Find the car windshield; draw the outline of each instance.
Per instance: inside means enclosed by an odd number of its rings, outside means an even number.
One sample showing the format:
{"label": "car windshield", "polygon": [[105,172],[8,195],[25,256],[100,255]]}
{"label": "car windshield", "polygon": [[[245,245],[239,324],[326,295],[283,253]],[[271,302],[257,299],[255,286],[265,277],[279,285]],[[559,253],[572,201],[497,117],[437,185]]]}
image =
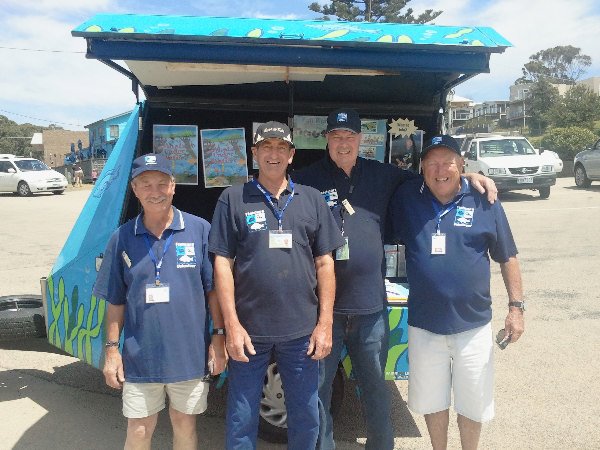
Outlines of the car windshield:
{"label": "car windshield", "polygon": [[37,171],[50,170],[48,166],[47,166],[42,162],[38,160],[34,159],[27,159],[23,160],[17,160],[13,162],[20,170],[25,172],[28,171]]}
{"label": "car windshield", "polygon": [[480,156],[485,157],[514,156],[512,155],[534,155],[536,153],[532,146],[525,139],[504,139],[500,140],[492,140],[480,142],[479,147]]}

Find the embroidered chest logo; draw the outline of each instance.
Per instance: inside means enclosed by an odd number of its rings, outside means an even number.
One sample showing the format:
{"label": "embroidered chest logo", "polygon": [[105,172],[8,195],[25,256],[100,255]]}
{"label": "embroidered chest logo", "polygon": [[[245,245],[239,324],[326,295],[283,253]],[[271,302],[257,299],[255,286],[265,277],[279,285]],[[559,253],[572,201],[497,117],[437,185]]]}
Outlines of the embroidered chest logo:
{"label": "embroidered chest logo", "polygon": [[258,211],[246,212],[245,215],[246,224],[249,232],[253,232],[267,230],[268,228],[266,220],[265,212],[263,209]]}
{"label": "embroidered chest logo", "polygon": [[338,205],[338,194],[336,188],[325,191],[322,191],[321,193],[329,207],[332,208],[337,205]]}
{"label": "embroidered chest logo", "polygon": [[177,260],[177,268],[196,268],[196,259],[194,243],[175,243],[176,254]]}
{"label": "embroidered chest logo", "polygon": [[459,207],[457,209],[454,222],[454,226],[467,227],[472,227],[473,221],[474,212],[474,208]]}

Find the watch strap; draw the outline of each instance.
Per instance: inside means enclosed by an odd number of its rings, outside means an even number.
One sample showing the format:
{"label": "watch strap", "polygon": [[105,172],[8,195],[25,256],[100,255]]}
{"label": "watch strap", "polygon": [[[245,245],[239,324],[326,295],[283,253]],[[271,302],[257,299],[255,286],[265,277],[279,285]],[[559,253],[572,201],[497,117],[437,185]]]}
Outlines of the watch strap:
{"label": "watch strap", "polygon": [[510,301],[508,304],[509,307],[516,307],[522,310],[523,311],[525,311],[525,302],[523,301]]}
{"label": "watch strap", "polygon": [[212,333],[212,335],[226,335],[225,329],[223,328],[213,328]]}

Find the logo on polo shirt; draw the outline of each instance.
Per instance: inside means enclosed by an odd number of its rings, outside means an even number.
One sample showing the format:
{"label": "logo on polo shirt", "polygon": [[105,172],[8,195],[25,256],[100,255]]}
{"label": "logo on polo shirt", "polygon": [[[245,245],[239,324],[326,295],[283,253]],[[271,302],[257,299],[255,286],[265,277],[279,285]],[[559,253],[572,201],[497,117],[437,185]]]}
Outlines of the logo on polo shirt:
{"label": "logo on polo shirt", "polygon": [[338,194],[336,188],[324,191],[321,192],[321,193],[329,207],[332,208],[338,205]]}
{"label": "logo on polo shirt", "polygon": [[457,209],[454,222],[454,226],[468,227],[472,227],[473,221],[474,212],[474,208],[459,207]]}
{"label": "logo on polo shirt", "polygon": [[177,268],[196,268],[196,259],[194,243],[175,243],[176,254],[177,262]]}
{"label": "logo on polo shirt", "polygon": [[246,212],[245,216],[247,227],[249,232],[263,231],[268,229],[265,212],[264,210],[257,210],[259,211]]}

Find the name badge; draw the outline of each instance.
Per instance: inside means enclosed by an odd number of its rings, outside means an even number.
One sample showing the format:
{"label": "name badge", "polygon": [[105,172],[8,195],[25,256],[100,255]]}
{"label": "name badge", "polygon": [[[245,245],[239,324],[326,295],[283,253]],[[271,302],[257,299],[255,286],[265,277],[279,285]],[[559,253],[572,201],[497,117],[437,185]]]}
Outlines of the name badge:
{"label": "name badge", "polygon": [[162,284],[158,285],[154,284],[146,284],[146,304],[161,303],[169,303],[169,284]]}
{"label": "name badge", "polygon": [[348,200],[346,199],[342,201],[342,204],[348,213],[349,215],[353,215],[355,212],[355,211]]}
{"label": "name badge", "polygon": [[446,235],[443,233],[439,234],[435,233],[436,234],[432,234],[432,242],[431,255],[446,255]]}
{"label": "name badge", "polygon": [[335,259],[338,260],[349,260],[349,240],[347,236],[343,236],[343,237],[345,241],[344,245],[336,249],[335,254]]}
{"label": "name badge", "polygon": [[292,248],[292,230],[269,230],[269,248]]}

